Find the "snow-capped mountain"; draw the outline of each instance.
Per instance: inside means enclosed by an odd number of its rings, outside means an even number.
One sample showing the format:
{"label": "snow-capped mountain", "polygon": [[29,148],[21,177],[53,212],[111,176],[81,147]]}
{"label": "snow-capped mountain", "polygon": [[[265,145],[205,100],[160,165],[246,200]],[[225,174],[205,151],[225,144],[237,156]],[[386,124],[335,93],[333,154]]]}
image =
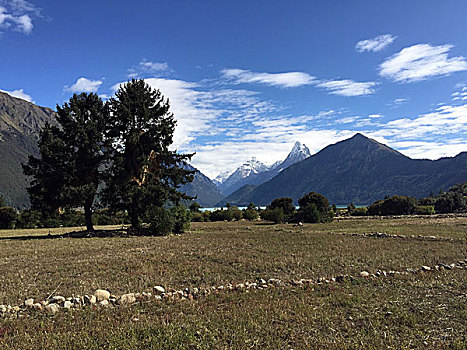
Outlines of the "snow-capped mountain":
{"label": "snow-capped mountain", "polygon": [[290,166],[291,165],[303,160],[311,156],[311,154],[307,146],[297,141],[294,145],[291,151],[288,155],[286,159],[274,168],[270,169],[273,170],[278,169],[277,173]]}
{"label": "snow-capped mountain", "polygon": [[224,182],[226,180],[227,180],[232,173],[229,171],[223,171],[215,178],[212,181],[218,186]]}
{"label": "snow-capped mountain", "polygon": [[310,150],[303,144],[297,141],[284,161],[278,161],[269,167],[254,158],[246,162],[235,170],[229,177],[218,186],[220,191],[225,195],[229,195],[244,185],[259,185],[271,179],[284,169],[310,156]]}
{"label": "snow-capped mountain", "polygon": [[259,161],[254,157],[249,160],[236,169],[229,177],[218,186],[220,191],[224,194],[230,194],[243,185],[243,179],[268,171],[269,168],[263,163]]}

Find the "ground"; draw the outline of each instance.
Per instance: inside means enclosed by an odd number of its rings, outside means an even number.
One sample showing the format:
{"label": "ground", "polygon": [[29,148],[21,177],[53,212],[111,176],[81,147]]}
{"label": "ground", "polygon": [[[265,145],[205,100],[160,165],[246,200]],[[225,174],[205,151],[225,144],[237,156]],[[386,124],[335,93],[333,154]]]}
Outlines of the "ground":
{"label": "ground", "polygon": [[[441,263],[450,264],[467,258],[467,217],[415,218],[380,220],[358,219],[300,226],[267,224],[263,222],[193,223],[191,231],[183,235],[158,237],[53,238],[65,233],[66,229],[50,230],[14,231],[0,231],[0,304],[20,305],[26,298],[44,299],[52,293],[68,296],[90,294],[97,288],[109,289],[113,294],[150,291],[157,284],[167,289],[202,288],[274,278],[287,282],[302,279],[312,279],[312,284],[279,286],[261,290],[221,292],[185,301],[146,302],[118,308],[89,308],[49,315],[43,312],[34,312],[20,318],[0,318],[0,348],[31,349],[45,348],[108,349],[265,348],[279,349],[336,348],[441,348],[465,349],[467,342],[467,270],[458,268],[381,277],[360,278],[361,271],[405,271]],[[352,233],[367,234],[375,232],[407,236],[403,238],[342,235]],[[342,275],[356,276],[334,284],[330,278]]]}

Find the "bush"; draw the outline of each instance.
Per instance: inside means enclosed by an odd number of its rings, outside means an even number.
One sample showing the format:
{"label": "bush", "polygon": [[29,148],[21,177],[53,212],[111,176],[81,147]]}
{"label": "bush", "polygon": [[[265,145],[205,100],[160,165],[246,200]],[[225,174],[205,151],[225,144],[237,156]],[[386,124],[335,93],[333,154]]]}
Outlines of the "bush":
{"label": "bush", "polygon": [[210,215],[210,221],[232,221],[233,219],[233,212],[227,209],[227,210],[218,209],[218,210],[213,211]]}
{"label": "bush", "polygon": [[61,215],[60,219],[61,223],[64,227],[72,227],[81,226],[85,225],[85,222],[84,213],[76,210],[67,210],[66,212]]}
{"label": "bush", "polygon": [[272,209],[268,209],[261,211],[261,218],[264,220],[271,221],[275,223],[276,224],[285,222],[284,221],[284,213],[282,209],[282,208],[277,207],[279,208]]}
{"label": "bush", "polygon": [[414,197],[404,196],[395,195],[386,199],[377,201],[368,207],[368,213],[371,215],[379,215],[383,216],[390,215],[406,215],[413,214],[418,201]]}
{"label": "bush", "polygon": [[11,207],[0,207],[0,229],[10,229],[15,227],[15,223],[18,217],[18,215],[15,209]]}
{"label": "bush", "polygon": [[29,209],[30,210],[25,210],[21,212],[16,222],[15,227],[17,228],[28,229],[37,228],[41,226],[41,214],[40,212],[35,210]]}
{"label": "bush", "polygon": [[174,221],[173,232],[177,234],[183,233],[188,230],[190,229],[190,225],[192,216],[192,214],[186,207],[182,206],[178,205],[180,206],[175,206],[173,207],[169,210],[172,217]]}
{"label": "bush", "polygon": [[198,203],[194,201],[190,204],[189,209],[190,211],[194,213],[200,213],[200,211],[201,205]]}
{"label": "bush", "polygon": [[282,198],[278,198],[273,200],[268,208],[273,209],[280,208],[282,209],[284,214],[286,215],[293,214],[295,211],[295,205],[294,207],[292,198],[284,197]]}
{"label": "bush", "polygon": [[296,220],[311,223],[327,222],[331,222],[334,216],[334,212],[329,208],[329,202],[325,196],[321,194],[313,192],[308,193],[298,200],[300,208],[296,216]]}
{"label": "bush", "polygon": [[253,209],[245,209],[242,214],[243,218],[247,220],[252,221],[256,220],[259,218],[259,214],[257,210]]}
{"label": "bush", "polygon": [[157,235],[166,235],[174,231],[175,224],[175,220],[171,212],[167,209],[163,207],[154,207],[149,210],[148,216],[149,215],[148,221],[151,229]]}
{"label": "bush", "polygon": [[237,221],[242,219],[242,211],[236,206],[230,206],[227,210],[231,212],[232,214],[232,218]]}
{"label": "bush", "polygon": [[193,213],[191,221],[194,222],[204,222],[205,220],[205,215],[204,217],[203,213],[199,212],[194,212],[196,213]]}
{"label": "bush", "polygon": [[354,208],[350,213],[351,216],[366,216],[368,215],[368,211],[367,207],[361,207],[357,208]]}
{"label": "bush", "polygon": [[433,206],[416,206],[415,209],[414,213],[418,215],[430,215],[435,214],[435,210]]}
{"label": "bush", "polygon": [[463,212],[467,210],[467,205],[465,197],[461,193],[457,192],[448,192],[444,193],[437,198],[434,206],[437,213],[444,213]]}

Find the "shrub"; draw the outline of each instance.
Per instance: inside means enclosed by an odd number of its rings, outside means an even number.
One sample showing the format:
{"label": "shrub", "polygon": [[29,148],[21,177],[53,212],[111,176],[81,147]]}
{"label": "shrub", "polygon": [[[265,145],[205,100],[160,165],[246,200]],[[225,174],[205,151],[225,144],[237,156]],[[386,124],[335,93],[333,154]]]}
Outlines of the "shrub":
{"label": "shrub", "polygon": [[467,210],[467,205],[465,197],[461,193],[457,192],[448,192],[444,193],[437,198],[434,205],[437,213],[443,213],[462,212]]}
{"label": "shrub", "polygon": [[430,215],[435,214],[435,210],[433,206],[416,206],[414,212],[415,214],[422,215]]}
{"label": "shrub", "polygon": [[233,219],[233,212],[227,209],[227,210],[218,209],[218,210],[213,211],[210,215],[210,221],[232,221]]}
{"label": "shrub", "polygon": [[170,213],[171,214],[174,221],[173,232],[177,234],[183,233],[191,228],[190,227],[190,226],[192,214],[186,207],[179,205],[180,206],[175,206],[169,209]]}
{"label": "shrub", "polygon": [[252,221],[256,220],[259,218],[259,214],[257,210],[253,209],[245,209],[242,214],[243,218],[247,220]]}
{"label": "shrub", "polygon": [[313,192],[308,193],[298,200],[300,208],[296,216],[296,220],[311,223],[328,222],[332,221],[334,216],[334,212],[329,209],[329,202],[325,196],[321,194]]}
{"label": "shrub", "polygon": [[194,212],[196,213],[193,213],[191,221],[194,222],[204,222],[205,220],[205,215],[204,217],[203,213],[199,212]]}
{"label": "shrub", "polygon": [[386,199],[377,201],[368,207],[368,213],[371,215],[383,215],[381,216],[390,215],[406,215],[414,213],[417,201],[414,197],[395,195]]}
{"label": "shrub", "polygon": [[29,209],[30,210],[25,210],[21,212],[16,222],[15,226],[16,228],[29,229],[36,228],[41,226],[41,214],[40,212],[35,210]]}
{"label": "shrub", "polygon": [[85,224],[84,213],[76,210],[67,210],[66,212],[61,215],[60,219],[61,223],[64,227],[72,227],[81,226]]}
{"label": "shrub", "polygon": [[15,209],[11,207],[0,207],[0,229],[9,229],[14,228],[18,215]]}
{"label": "shrub", "polygon": [[268,209],[261,211],[261,218],[265,220],[274,222],[276,224],[285,222],[284,221],[284,214],[283,209],[278,207],[279,208],[272,209]]}
{"label": "shrub", "polygon": [[295,205],[294,207],[292,198],[284,197],[280,198],[278,198],[273,200],[268,208],[273,209],[280,208],[282,209],[284,214],[286,215],[293,214],[295,211]]}
{"label": "shrub", "polygon": [[368,211],[367,207],[361,207],[357,208],[354,208],[350,213],[351,216],[366,216],[368,215]]}
{"label": "shrub", "polygon": [[233,220],[237,220],[237,221],[242,219],[242,211],[236,206],[229,206],[227,210],[231,212]]}
{"label": "shrub", "polygon": [[171,212],[167,209],[163,207],[154,207],[149,210],[148,216],[149,215],[148,221],[151,229],[156,235],[166,235],[174,231],[175,224],[175,220]]}
{"label": "shrub", "polygon": [[194,213],[200,213],[200,211],[201,205],[198,203],[194,201],[190,204],[189,209],[190,211]]}

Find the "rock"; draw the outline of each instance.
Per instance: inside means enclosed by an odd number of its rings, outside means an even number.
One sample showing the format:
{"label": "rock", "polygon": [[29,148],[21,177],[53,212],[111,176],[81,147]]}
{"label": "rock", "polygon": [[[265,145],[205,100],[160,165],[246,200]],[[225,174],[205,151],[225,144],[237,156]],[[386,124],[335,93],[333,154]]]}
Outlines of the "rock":
{"label": "rock", "polygon": [[163,298],[159,295],[155,295],[155,297],[154,297],[156,301],[161,301],[162,299]]}
{"label": "rock", "polygon": [[65,297],[61,296],[54,296],[50,299],[50,303],[55,303],[59,304],[64,302],[65,301]]}
{"label": "rock", "polygon": [[88,305],[91,305],[96,304],[97,300],[95,295],[90,296],[86,295],[84,297],[84,303]]}
{"label": "rock", "polygon": [[274,285],[278,286],[282,284],[282,281],[279,279],[275,278],[271,278],[268,280],[268,284]]}
{"label": "rock", "polygon": [[7,312],[7,306],[5,305],[0,305],[0,314],[3,314]]}
{"label": "rock", "polygon": [[427,266],[423,265],[425,266],[422,266],[422,270],[425,271],[431,271],[432,270],[431,267]]}
{"label": "rock", "polygon": [[43,305],[40,303],[34,303],[32,306],[33,309],[37,310],[41,310],[43,309]]}
{"label": "rock", "polygon": [[118,301],[120,305],[128,305],[132,304],[136,302],[136,297],[134,293],[129,293],[127,294],[123,294]]}
{"label": "rock", "polygon": [[58,304],[54,303],[50,303],[45,306],[45,310],[49,313],[51,314],[55,314],[60,310],[60,306]]}
{"label": "rock", "polygon": [[262,279],[259,279],[258,282],[259,284],[263,285],[267,284],[266,280]]}
{"label": "rock", "polygon": [[34,302],[34,299],[32,298],[28,298],[30,299],[26,299],[24,302],[24,306],[29,308],[33,306]]}
{"label": "rock", "polygon": [[362,271],[360,274],[361,277],[369,277],[369,275],[370,275],[368,271]]}
{"label": "rock", "polygon": [[96,298],[97,302],[101,302],[106,300],[107,302],[110,298],[110,292],[106,290],[100,289],[99,289],[95,291],[94,295]]}
{"label": "rock", "polygon": [[160,286],[156,286],[153,288],[154,292],[155,292],[159,294],[161,294],[165,293],[165,291],[164,287]]}
{"label": "rock", "polygon": [[71,301],[70,300],[66,300],[63,305],[63,308],[68,310],[72,308],[73,305]]}
{"label": "rock", "polygon": [[102,299],[99,303],[100,306],[107,307],[109,306],[109,300],[105,299],[103,301]]}

